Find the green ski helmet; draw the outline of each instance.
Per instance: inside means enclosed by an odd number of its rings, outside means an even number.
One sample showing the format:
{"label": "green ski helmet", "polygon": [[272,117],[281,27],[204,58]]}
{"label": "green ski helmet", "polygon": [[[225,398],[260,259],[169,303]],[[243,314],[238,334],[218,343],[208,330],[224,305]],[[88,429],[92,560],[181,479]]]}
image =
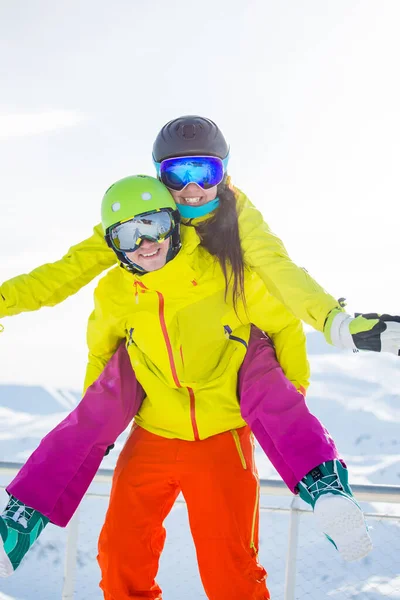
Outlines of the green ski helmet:
{"label": "green ski helmet", "polygon": [[[113,239],[113,233],[117,226],[140,216],[150,215],[162,211],[170,214],[172,227],[168,234],[163,237],[163,239],[171,237],[171,244],[167,256],[167,262],[173,259],[181,248],[180,233],[180,216],[173,198],[167,188],[158,179],[144,175],[137,175],[124,178],[116,182],[108,188],[103,198],[101,208],[101,218],[107,244],[116,254],[118,258],[127,268],[136,272],[145,272],[142,268],[135,264],[126,256],[126,252],[118,248]],[[144,235],[142,239],[147,239]]]}

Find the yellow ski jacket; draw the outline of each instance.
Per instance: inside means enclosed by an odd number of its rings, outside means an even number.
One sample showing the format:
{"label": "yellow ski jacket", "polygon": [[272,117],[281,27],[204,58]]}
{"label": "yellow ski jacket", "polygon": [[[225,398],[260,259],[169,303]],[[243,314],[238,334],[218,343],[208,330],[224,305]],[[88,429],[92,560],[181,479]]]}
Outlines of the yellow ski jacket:
{"label": "yellow ski jacket", "polygon": [[235,313],[230,293],[225,302],[225,280],[219,262],[199,245],[199,238],[194,228],[184,227],[182,236],[183,246],[178,255],[162,269],[140,276],[131,273],[118,265],[100,280],[95,292],[95,308],[89,320],[87,336],[89,356],[85,385],[87,387],[96,380],[122,340],[125,339],[132,366],[147,395],[136,418],[136,423],[157,435],[188,440],[197,440],[246,425],[241,417],[237,394],[237,375],[245,355],[252,323],[267,332],[274,342],[278,359],[287,377],[299,388],[308,386],[309,370],[306,354],[305,337],[301,323],[275,298],[268,293],[262,281],[254,272],[245,271],[246,308],[240,303]]}

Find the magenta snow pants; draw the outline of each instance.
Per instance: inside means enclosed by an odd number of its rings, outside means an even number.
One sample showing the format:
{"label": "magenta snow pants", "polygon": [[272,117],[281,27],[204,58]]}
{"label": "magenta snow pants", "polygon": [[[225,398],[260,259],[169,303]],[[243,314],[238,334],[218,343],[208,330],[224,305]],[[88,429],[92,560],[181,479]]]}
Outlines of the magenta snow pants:
{"label": "magenta snow pants", "polygon": [[308,409],[304,397],[286,377],[276,357],[274,347],[271,341],[262,331],[252,326],[247,353],[239,373],[238,390],[242,417],[246,421],[266,455],[290,490],[294,492],[299,481],[314,468],[322,463],[339,457],[334,441],[324,426]]}
{"label": "magenta snow pants", "polygon": [[[62,527],[67,525],[92,481],[107,449],[125,429],[135,416],[144,397],[144,393],[134,374],[125,346],[121,344],[97,381],[90,386],[78,406],[56,427],[44,438],[8,487],[7,492],[48,517],[51,522]],[[258,328],[252,327],[247,353],[239,374],[238,390],[243,418],[250,426],[260,445],[288,487],[294,492],[297,483],[312,469],[325,461],[337,458],[338,454],[332,438],[316,417],[309,412],[303,396],[286,378],[276,358],[272,342]]]}
{"label": "magenta snow pants", "polygon": [[122,343],[98,379],[87,390],[82,400],[72,412],[48,434],[43,439],[8,487],[7,491],[28,506],[36,509],[49,518],[51,522],[62,527],[66,526],[83,498],[98,469],[107,449],[127,427],[138,411],[144,397],[143,389],[136,379],[124,344]]}

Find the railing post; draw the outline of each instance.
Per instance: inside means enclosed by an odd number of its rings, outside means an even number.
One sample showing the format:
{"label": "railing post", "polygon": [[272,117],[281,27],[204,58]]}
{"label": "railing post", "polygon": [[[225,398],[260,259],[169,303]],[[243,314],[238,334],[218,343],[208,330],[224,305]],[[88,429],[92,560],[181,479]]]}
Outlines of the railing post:
{"label": "railing post", "polygon": [[295,600],[295,587],[296,565],[298,538],[298,530],[300,514],[297,508],[298,498],[296,495],[291,502],[288,537],[288,544],[285,575],[285,583],[284,600]]}
{"label": "railing post", "polygon": [[75,578],[77,559],[79,524],[79,509],[78,509],[71,520],[68,526],[68,530],[66,546],[66,551],[64,569],[64,579],[62,593],[62,600],[73,600],[74,596]]}

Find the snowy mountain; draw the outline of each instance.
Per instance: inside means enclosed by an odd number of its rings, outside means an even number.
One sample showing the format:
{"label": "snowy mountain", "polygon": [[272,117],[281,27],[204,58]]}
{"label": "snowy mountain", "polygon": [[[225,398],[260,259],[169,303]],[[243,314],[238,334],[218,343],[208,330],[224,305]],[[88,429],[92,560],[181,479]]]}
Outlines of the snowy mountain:
{"label": "snowy mountain", "polygon": [[[309,407],[329,429],[346,461],[353,483],[380,483],[400,485],[400,440],[398,435],[400,420],[400,361],[393,356],[342,353],[326,345],[320,334],[312,333],[307,336],[312,372],[312,383],[308,395]],[[296,599],[353,598],[372,600],[387,598],[400,598],[400,572],[398,556],[400,552],[399,521],[371,519],[375,549],[371,555],[358,564],[345,564],[339,560],[334,549],[315,531],[311,514],[301,517],[299,550],[297,560]],[[0,385],[0,460],[22,462],[37,445],[40,439],[63,418],[79,399],[78,391],[15,385]],[[0,580],[0,600],[53,600],[61,597],[66,531],[49,526],[16,574],[7,580]],[[182,600],[190,594],[195,599],[205,598],[197,572],[194,549],[189,533],[185,504],[177,503],[166,522],[168,537],[161,563],[159,578],[167,600]],[[80,600],[101,600],[102,594],[98,587],[99,574],[96,561],[96,542],[107,505],[107,498],[85,498],[80,513],[80,538],[75,599]],[[269,586],[273,600],[283,600],[284,574],[287,546],[288,513],[272,512],[263,509],[261,513],[261,540],[260,559],[269,573]],[[257,460],[261,478],[274,478],[278,475],[258,447]],[[125,438],[123,434],[114,451],[103,462],[103,467],[112,467]],[[288,505],[288,498],[276,499],[262,497],[262,507]],[[387,507],[363,506],[369,511],[384,511]],[[400,505],[391,505],[389,512],[400,515]],[[106,485],[92,485],[92,491],[106,491]],[[1,481],[4,485],[8,480],[4,475]],[[5,501],[5,493],[1,494],[0,501]]]}

